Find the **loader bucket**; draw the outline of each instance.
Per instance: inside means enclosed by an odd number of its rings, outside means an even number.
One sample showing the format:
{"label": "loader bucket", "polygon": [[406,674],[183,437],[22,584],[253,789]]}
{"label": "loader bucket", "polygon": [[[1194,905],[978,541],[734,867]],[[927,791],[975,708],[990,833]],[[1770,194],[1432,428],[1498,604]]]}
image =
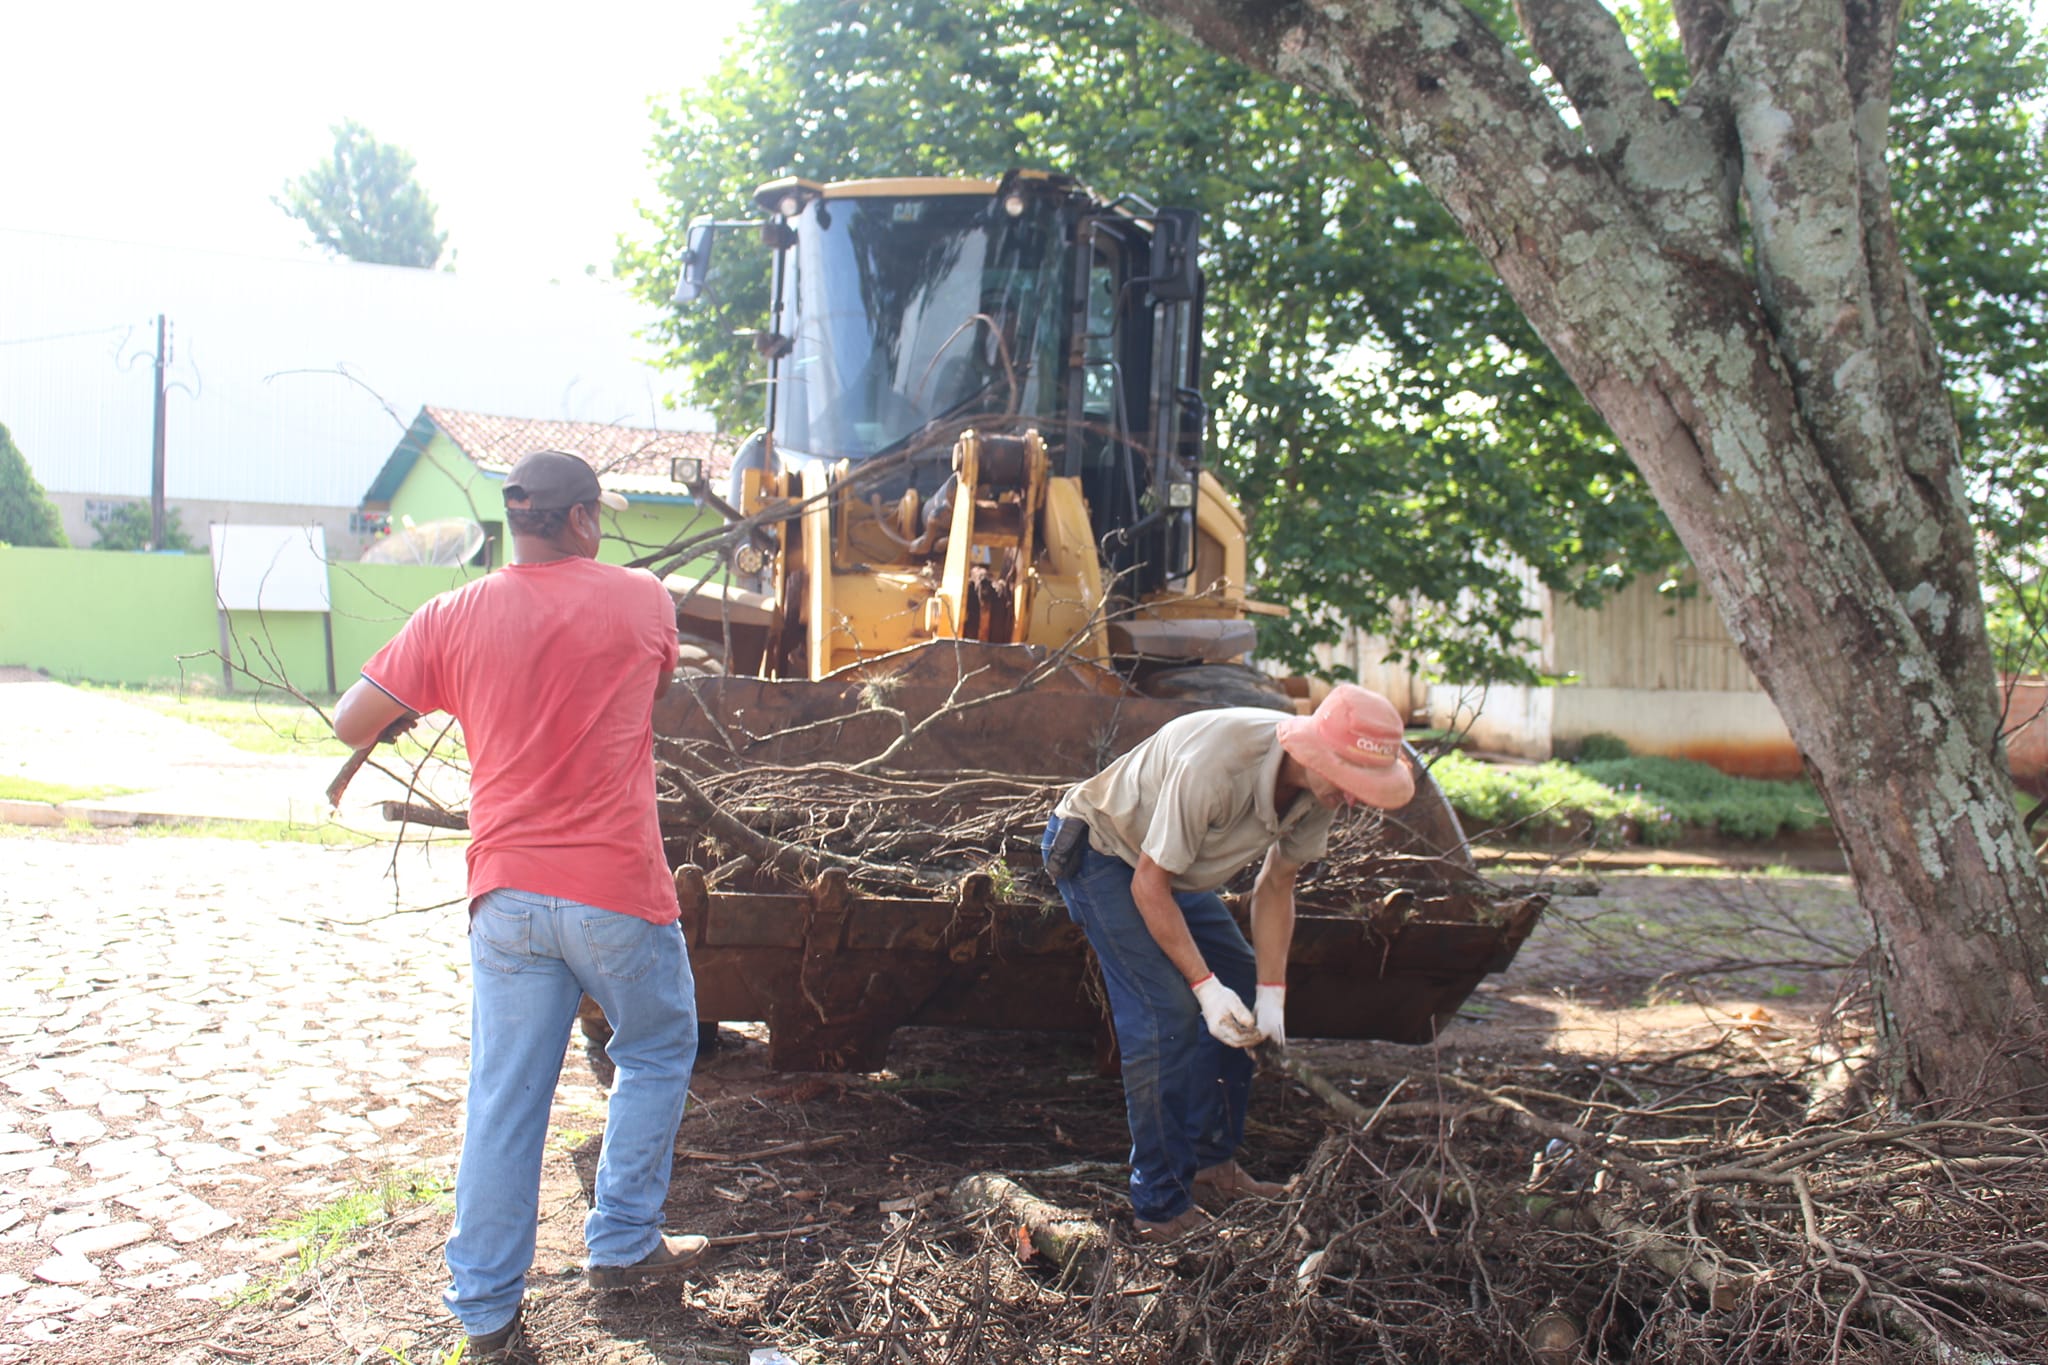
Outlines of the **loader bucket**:
{"label": "loader bucket", "polygon": [[[883,1065],[890,1033],[907,1024],[1107,1034],[1106,1013],[1087,944],[1037,861],[1035,844],[1056,794],[1201,703],[1131,696],[1115,673],[1032,646],[941,643],[894,653],[817,682],[713,676],[685,679],[655,710],[663,823],[697,981],[700,1019],[767,1022],[771,1066],[788,1070],[871,1070]],[[1542,912],[1541,897],[1502,898],[1474,876],[1452,819],[1449,849],[1430,800],[1449,810],[1423,773],[1416,830],[1393,818],[1344,843],[1365,853],[1302,885],[1289,976],[1290,1033],[1425,1043],[1448,1023],[1480,979],[1507,966]],[[864,833],[858,858],[816,851],[815,827],[853,822]],[[948,836],[891,850],[895,829],[941,829]],[[1242,921],[1247,898],[1226,896]]]}

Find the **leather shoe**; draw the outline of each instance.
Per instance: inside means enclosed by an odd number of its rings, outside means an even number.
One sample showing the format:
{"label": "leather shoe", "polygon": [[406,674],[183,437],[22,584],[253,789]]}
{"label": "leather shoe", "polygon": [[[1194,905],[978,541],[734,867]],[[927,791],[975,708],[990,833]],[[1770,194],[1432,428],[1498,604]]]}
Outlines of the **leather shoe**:
{"label": "leather shoe", "polygon": [[530,1365],[538,1360],[523,1329],[523,1302],[508,1323],[493,1332],[480,1335],[469,1334],[463,1356],[464,1362],[476,1362],[480,1365]]}
{"label": "leather shoe", "polygon": [[599,1289],[624,1289],[648,1281],[679,1275],[695,1267],[702,1259],[708,1247],[708,1239],[697,1234],[677,1235],[664,1234],[653,1250],[638,1261],[629,1265],[590,1265],[586,1273],[589,1286]]}
{"label": "leather shoe", "polygon": [[1196,1194],[1213,1196],[1225,1202],[1244,1197],[1275,1199],[1285,1197],[1290,1187],[1286,1184],[1257,1180],[1249,1175],[1234,1159],[1197,1171],[1193,1179]]}
{"label": "leather shoe", "polygon": [[1139,1240],[1155,1244],[1169,1243],[1198,1231],[1205,1230],[1213,1220],[1209,1214],[1198,1206],[1193,1205],[1169,1220],[1155,1222],[1141,1218],[1135,1219]]}

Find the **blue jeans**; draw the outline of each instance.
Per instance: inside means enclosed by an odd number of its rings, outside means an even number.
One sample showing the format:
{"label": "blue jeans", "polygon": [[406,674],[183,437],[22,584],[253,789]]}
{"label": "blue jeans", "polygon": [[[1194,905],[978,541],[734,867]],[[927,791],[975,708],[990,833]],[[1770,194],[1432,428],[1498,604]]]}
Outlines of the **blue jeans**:
{"label": "blue jeans", "polygon": [[[1155,942],[1132,897],[1133,867],[1086,847],[1074,876],[1056,880],[1072,919],[1083,927],[1100,967],[1119,1046],[1132,1146],[1130,1196],[1137,1217],[1155,1223],[1173,1218],[1190,1207],[1194,1173],[1230,1159],[1242,1140],[1253,1061],[1249,1052],[1223,1044],[1210,1034],[1187,981]],[[1174,893],[1205,963],[1248,1003],[1255,997],[1255,954],[1219,896],[1212,893]],[[1049,820],[1043,847],[1048,849],[1062,822],[1056,815]]]}
{"label": "blue jeans", "polygon": [[536,1243],[540,1176],[552,1100],[581,994],[597,1000],[614,1031],[605,1051],[616,1069],[585,1237],[592,1265],[631,1265],[658,1244],[673,1155],[697,1048],[694,982],[679,925],[662,926],[566,899],[499,889],[475,901],[470,937],[473,974],[471,1058],[466,1127],[455,1193],[455,1224],[445,1250],[452,1282],[443,1299],[471,1336],[497,1331],[518,1311]]}

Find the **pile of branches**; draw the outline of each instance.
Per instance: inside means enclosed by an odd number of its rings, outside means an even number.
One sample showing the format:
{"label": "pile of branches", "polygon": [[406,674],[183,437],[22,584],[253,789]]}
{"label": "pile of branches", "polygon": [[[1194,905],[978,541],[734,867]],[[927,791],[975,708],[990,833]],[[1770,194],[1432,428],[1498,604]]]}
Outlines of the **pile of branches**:
{"label": "pile of branches", "polygon": [[927,776],[867,771],[836,763],[713,767],[678,743],[665,741],[659,746],[658,781],[670,862],[706,867],[712,886],[762,890],[801,884],[828,868],[841,869],[874,894],[941,894],[970,872],[999,870],[1008,885],[1029,884],[1033,894],[1054,894],[1038,856],[1038,841],[1061,786],[1048,780],[979,771]]}
{"label": "pile of branches", "polygon": [[1165,1250],[1120,1244],[1083,1284],[1019,1261],[1014,1228],[922,1210],[901,1218],[881,1242],[850,1250],[782,1289],[762,1326],[796,1359],[915,1362],[963,1359],[1218,1362],[1649,1362],[1665,1365],[1810,1365],[1814,1362],[1941,1361],[2035,1365],[2048,1357],[2047,1117],[1989,1124],[1967,1120],[1804,1122],[1803,1091],[1774,1074],[1745,1075],[1678,1062],[1630,1064],[1623,1072],[1503,1072],[1476,1079],[1372,1063],[1357,1095],[1291,1059],[1274,1059],[1342,1111],[1286,1201],[1232,1207],[1214,1231]]}
{"label": "pile of branches", "polygon": [[[970,872],[991,872],[1008,898],[1049,899],[1057,894],[1041,863],[1040,842],[1048,815],[1068,784],[1052,779],[984,772],[923,775],[864,770],[835,762],[774,766],[712,765],[702,749],[664,740],[657,770],[670,863],[705,867],[713,889],[766,891],[801,885],[829,867],[845,871],[864,892],[884,896],[944,895]],[[1302,907],[1329,913],[1464,916],[1513,894],[1445,861],[1392,849],[1383,819],[1362,809],[1340,820],[1327,858],[1312,866],[1299,884]],[[1247,869],[1227,890],[1247,894],[1257,868]]]}

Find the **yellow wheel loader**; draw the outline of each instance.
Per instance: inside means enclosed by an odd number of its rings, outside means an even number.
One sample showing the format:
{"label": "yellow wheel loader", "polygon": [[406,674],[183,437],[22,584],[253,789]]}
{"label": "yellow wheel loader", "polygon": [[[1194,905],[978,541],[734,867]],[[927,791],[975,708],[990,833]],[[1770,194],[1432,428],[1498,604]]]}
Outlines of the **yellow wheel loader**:
{"label": "yellow wheel loader", "polygon": [[[713,258],[765,243],[772,278],[768,313],[752,342],[766,364],[766,424],[741,447],[720,488],[698,468],[677,475],[730,520],[717,563],[670,574],[691,674],[657,709],[669,836],[705,1020],[767,1020],[773,1065],[800,1069],[880,1066],[891,1030],[905,1023],[1097,1030],[1103,1013],[1087,989],[1086,946],[1042,886],[1025,897],[1007,864],[1037,831],[1019,828],[942,894],[863,886],[858,867],[762,851],[748,828],[788,828],[807,796],[785,788],[750,827],[705,792],[710,777],[851,771],[910,783],[973,774],[1058,785],[1085,777],[1180,713],[1214,704],[1306,709],[1315,689],[1250,667],[1257,616],[1283,613],[1250,597],[1244,516],[1202,462],[1201,304],[1197,215],[1098,195],[1064,175],[1016,169],[999,179],[777,180],[757,192],[758,221],[692,223],[677,297],[686,302],[714,286]],[[1449,889],[1412,914],[1303,903],[1290,994],[1291,1032],[1418,1041],[1431,1037],[1486,972],[1504,968],[1541,907],[1479,907],[1457,818],[1419,762],[1416,801],[1373,827],[1373,848],[1413,858],[1408,877]]]}

